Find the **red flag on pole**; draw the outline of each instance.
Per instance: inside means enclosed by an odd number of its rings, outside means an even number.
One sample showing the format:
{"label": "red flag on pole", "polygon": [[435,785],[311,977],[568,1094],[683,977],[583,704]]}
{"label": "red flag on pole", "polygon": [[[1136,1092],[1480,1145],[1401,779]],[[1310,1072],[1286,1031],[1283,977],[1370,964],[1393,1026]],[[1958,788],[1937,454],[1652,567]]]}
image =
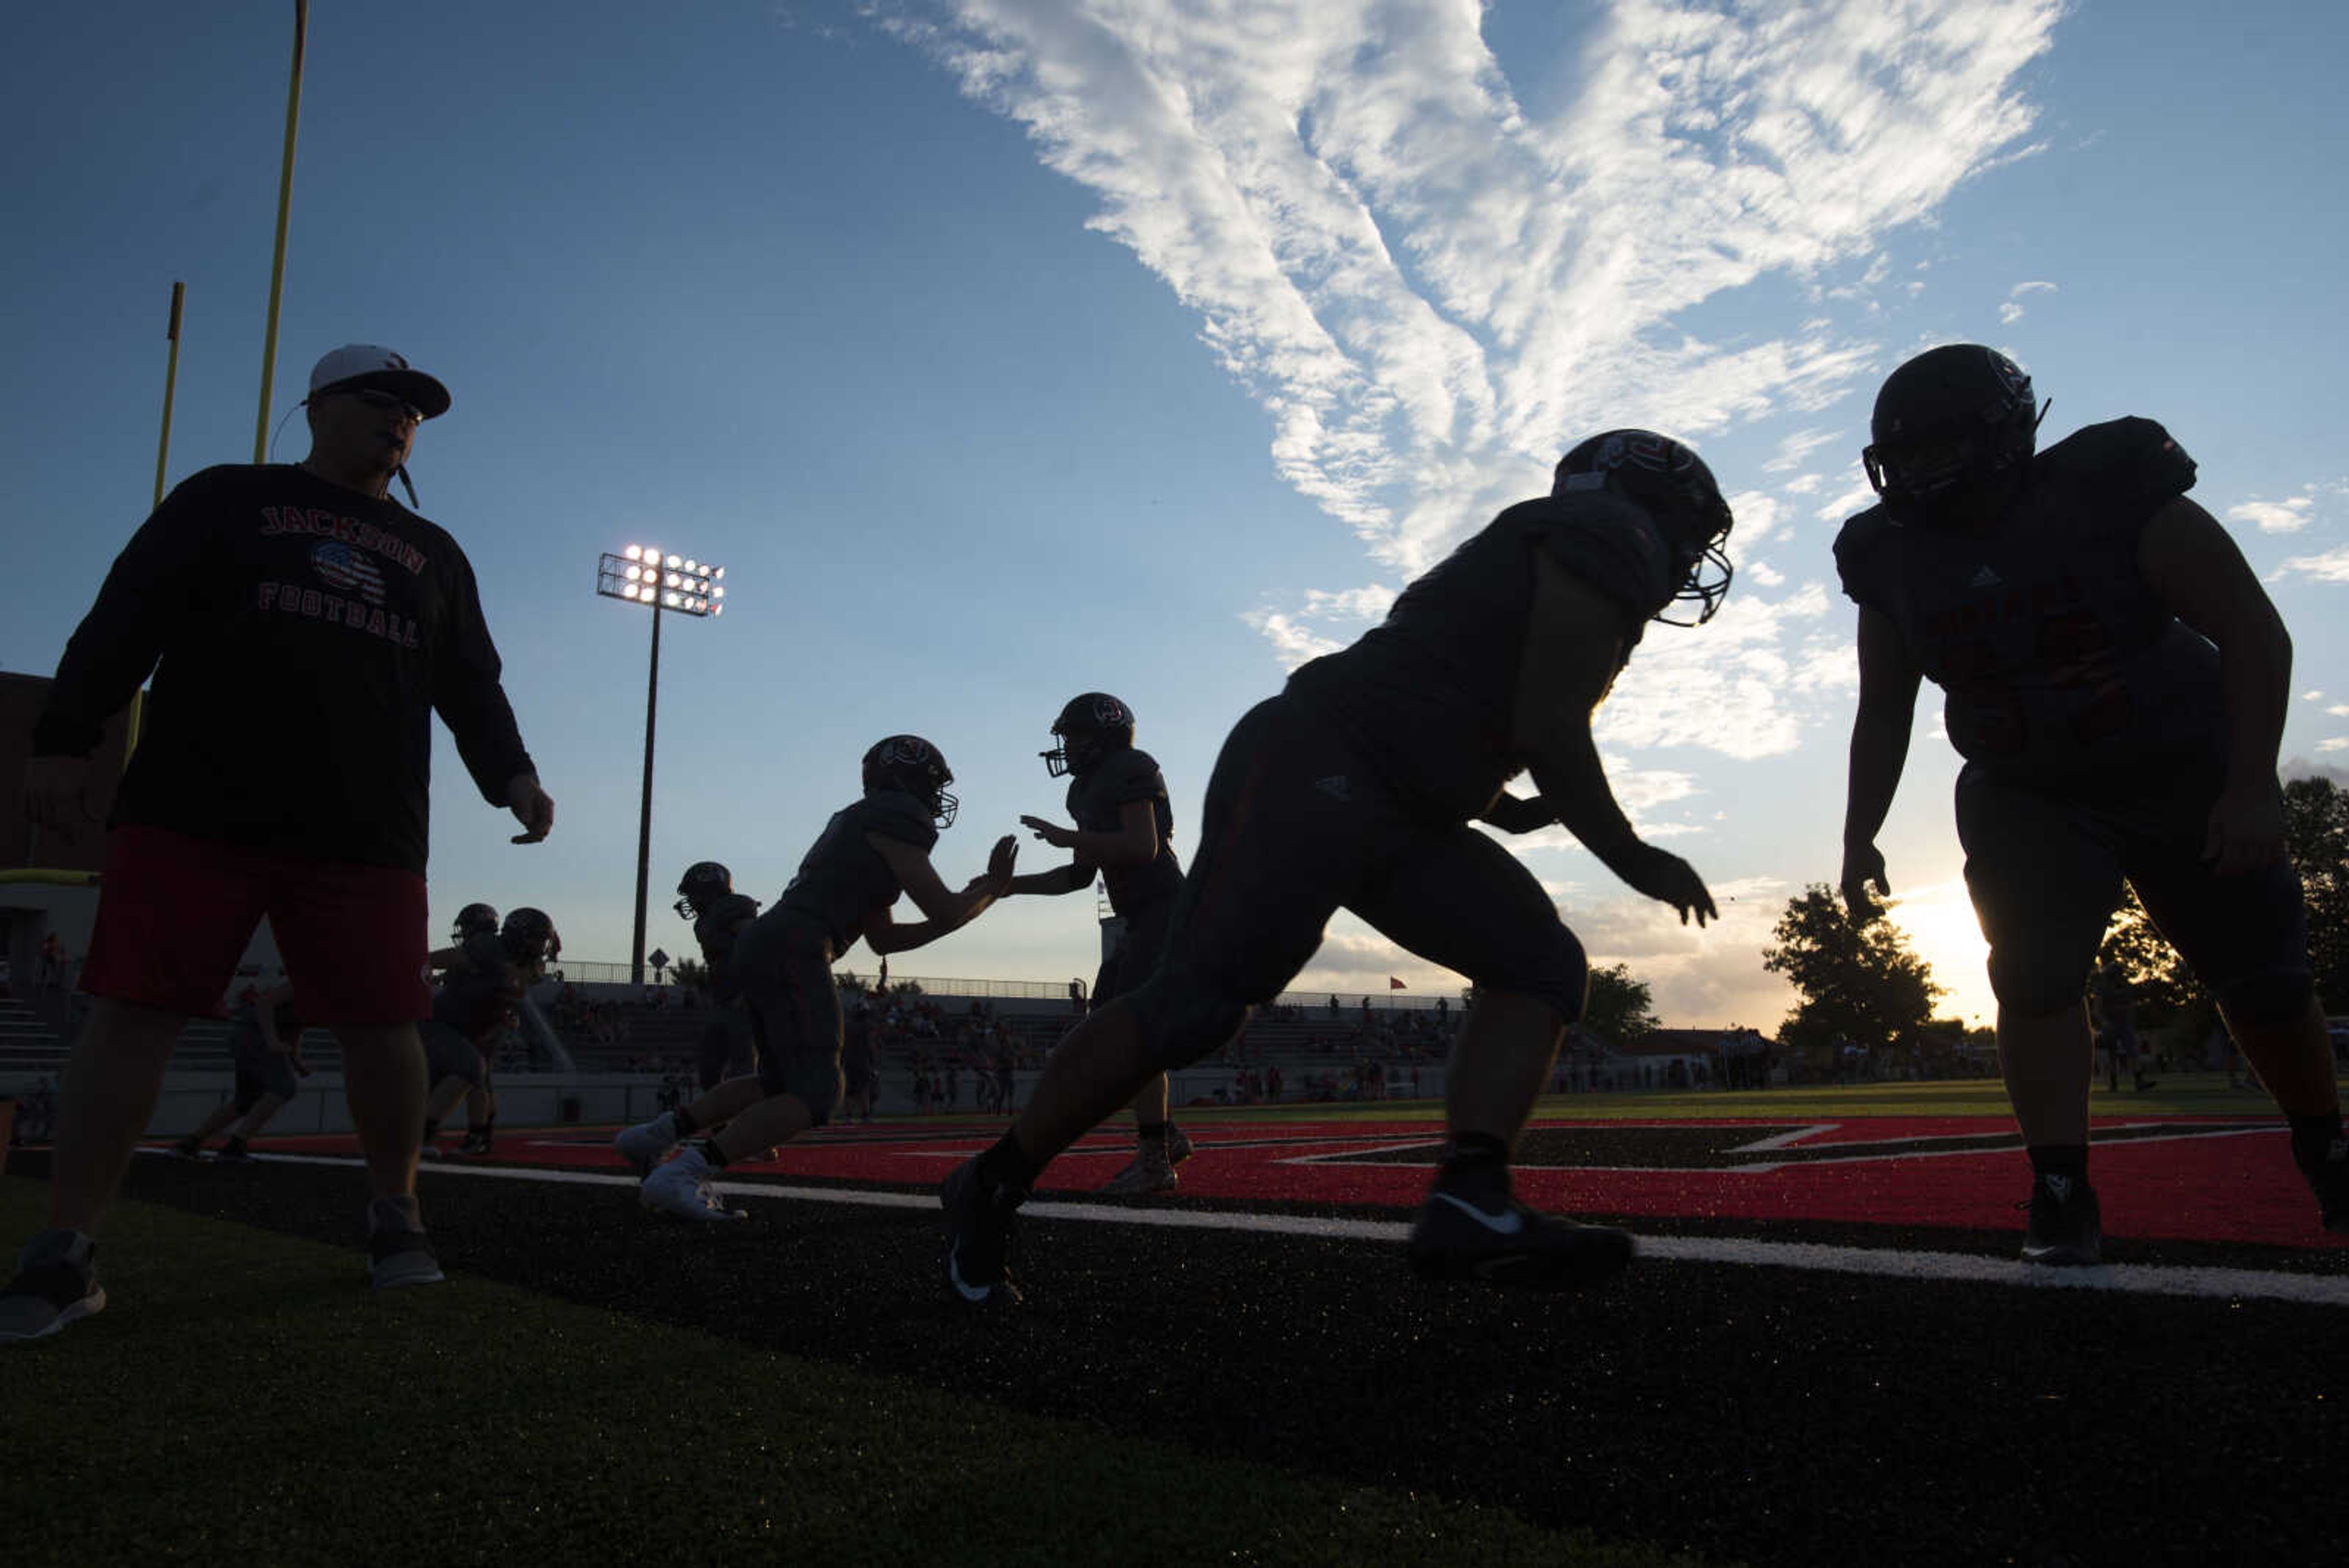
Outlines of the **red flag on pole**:
{"label": "red flag on pole", "polygon": [[1399,990],[1407,989],[1405,983],[1401,979],[1390,976],[1390,990]]}

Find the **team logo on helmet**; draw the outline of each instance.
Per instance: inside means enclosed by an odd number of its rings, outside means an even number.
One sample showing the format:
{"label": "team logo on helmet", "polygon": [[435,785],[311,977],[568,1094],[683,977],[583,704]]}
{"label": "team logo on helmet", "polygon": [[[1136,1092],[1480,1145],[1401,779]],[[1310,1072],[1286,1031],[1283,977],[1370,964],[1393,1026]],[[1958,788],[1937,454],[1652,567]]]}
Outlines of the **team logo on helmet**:
{"label": "team logo on helmet", "polygon": [[[1686,444],[1651,431],[1626,429],[1603,432],[1579,443],[1561,457],[1555,472],[1560,491],[1601,487],[1623,494],[1648,514],[1664,537],[1679,578],[1671,598],[1651,618],[1670,625],[1701,625],[1716,614],[1734,574],[1723,545],[1733,522],[1732,512],[1707,464]],[[1676,604],[1697,607],[1687,618],[1668,613]]]}
{"label": "team logo on helmet", "polygon": [[863,760],[863,781],[867,793],[893,788],[912,794],[929,813],[935,826],[941,830],[950,826],[958,809],[958,800],[945,790],[954,776],[936,748],[919,736],[900,733],[884,739],[869,750]]}
{"label": "team logo on helmet", "polygon": [[1046,762],[1048,774],[1055,777],[1088,772],[1113,751],[1132,744],[1135,720],[1127,705],[1106,692],[1087,692],[1071,699],[1063,708],[1050,729],[1061,744],[1038,754]]}

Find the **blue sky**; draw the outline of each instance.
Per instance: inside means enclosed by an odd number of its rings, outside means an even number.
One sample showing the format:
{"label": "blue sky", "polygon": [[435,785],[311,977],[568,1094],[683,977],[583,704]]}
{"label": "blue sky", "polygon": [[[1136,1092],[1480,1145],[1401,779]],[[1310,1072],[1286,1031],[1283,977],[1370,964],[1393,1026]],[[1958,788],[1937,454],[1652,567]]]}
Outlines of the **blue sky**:
{"label": "blue sky", "polygon": [[[2340,59],[2349,16],[2271,0],[2230,6],[2018,0],[1789,5],[989,0],[574,5],[552,13],[420,3],[314,8],[273,423],[327,347],[390,343],[453,389],[412,462],[424,509],[467,545],[508,667],[508,688],[562,816],[548,845],[517,849],[442,744],[435,780],[434,922],[474,898],[552,910],[573,959],[627,956],[647,639],[642,614],[592,593],[597,553],[644,539],[729,566],[730,615],[664,628],[651,940],[688,950],[661,895],[688,861],[715,857],[771,899],[881,734],[911,729],[944,748],[965,807],[936,858],[957,883],[1022,813],[1059,815],[1061,790],[1035,759],[1061,702],[1092,687],[1124,697],[1172,784],[1184,848],[1222,733],[1299,658],[1357,636],[1404,580],[1506,503],[1540,491],[1557,452],[1597,427],[1646,422],[1694,441],[1736,500],[1738,585],[1712,626],[1653,631],[1604,712],[1599,738],[1634,819],[1708,876],[1728,919],[1701,935],[1619,887],[1562,833],[1514,841],[1594,954],[1649,979],[1667,1023],[1777,1023],[1789,999],[1757,957],[1786,898],[1837,872],[1854,628],[1827,547],[1866,491],[1857,461],[1876,383],[1911,351],[1950,339],[2000,345],[2055,400],[2044,437],[2128,412],[2161,419],[2203,465],[2197,498],[2232,527],[2298,639],[2286,758],[2300,770],[2349,765],[2349,456],[2344,451]],[[189,285],[170,476],[252,454],[293,9],[288,5],[49,7],[17,19],[0,76],[8,353],[0,362],[1,535],[36,566],[0,581],[0,667],[45,673],[150,497],[171,280]],[[1884,845],[1905,921],[1962,1012],[1987,1015],[1948,800],[1954,766],[1930,701]],[[1015,899],[897,970],[1050,981],[1093,969],[1092,902]],[[1300,989],[1456,984],[1342,918]],[[290,746],[254,691],[254,743]],[[306,450],[297,417],[274,456]]]}

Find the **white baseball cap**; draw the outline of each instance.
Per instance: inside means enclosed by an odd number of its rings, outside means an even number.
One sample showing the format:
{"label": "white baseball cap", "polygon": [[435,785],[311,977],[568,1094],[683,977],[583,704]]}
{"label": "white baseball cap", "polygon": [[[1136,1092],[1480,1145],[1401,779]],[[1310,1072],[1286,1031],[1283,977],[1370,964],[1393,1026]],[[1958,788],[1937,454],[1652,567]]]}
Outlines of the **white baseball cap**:
{"label": "white baseball cap", "polygon": [[402,355],[378,345],[347,344],[329,351],[316,363],[309,376],[308,398],[313,400],[324,393],[372,386],[395,393],[414,406],[425,420],[436,417],[449,410],[452,400],[446,387],[434,377],[412,368]]}

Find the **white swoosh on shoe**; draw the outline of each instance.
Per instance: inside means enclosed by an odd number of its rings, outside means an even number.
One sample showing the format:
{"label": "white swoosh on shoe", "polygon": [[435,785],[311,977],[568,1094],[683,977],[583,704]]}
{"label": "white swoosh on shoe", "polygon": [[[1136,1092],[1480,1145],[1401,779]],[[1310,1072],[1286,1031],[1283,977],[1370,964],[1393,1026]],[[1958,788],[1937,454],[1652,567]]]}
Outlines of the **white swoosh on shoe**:
{"label": "white swoosh on shoe", "polygon": [[1524,1217],[1515,1209],[1505,1210],[1497,1215],[1486,1212],[1468,1202],[1447,1193],[1438,1191],[1431,1195],[1434,1199],[1450,1205],[1469,1216],[1488,1231],[1499,1235],[1517,1235],[1525,1230]]}

